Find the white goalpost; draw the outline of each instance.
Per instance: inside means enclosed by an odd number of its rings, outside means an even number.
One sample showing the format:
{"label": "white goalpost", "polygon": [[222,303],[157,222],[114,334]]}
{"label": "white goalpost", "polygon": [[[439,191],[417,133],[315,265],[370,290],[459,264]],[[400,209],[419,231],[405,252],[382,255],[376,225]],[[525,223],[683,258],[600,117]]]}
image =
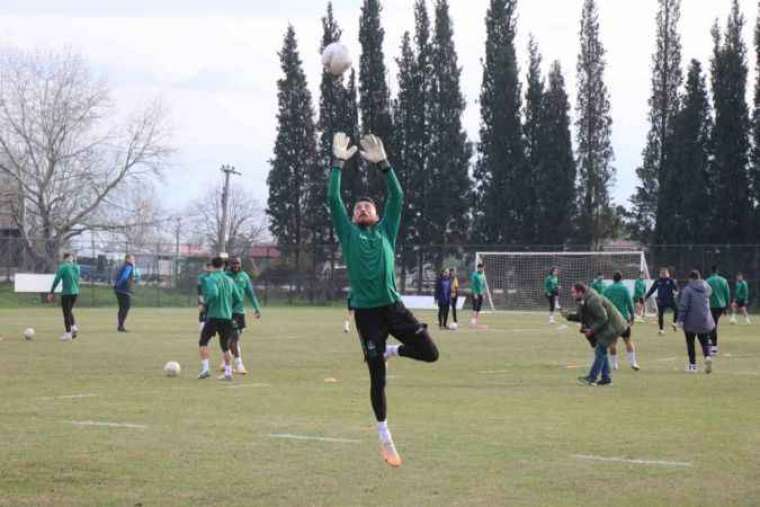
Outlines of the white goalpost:
{"label": "white goalpost", "polygon": [[[648,290],[652,283],[644,252],[639,251],[563,252],[476,252],[476,264],[483,263],[486,280],[486,299],[491,310],[524,310],[531,311],[548,309],[544,288],[544,280],[553,266],[560,270],[560,303],[562,307],[573,308],[574,304],[570,295],[570,287],[577,282],[590,283],[599,272],[603,275],[607,284],[612,283],[612,276],[617,270],[622,273],[624,281],[633,295],[634,283],[640,272],[644,273]],[[647,301],[647,313],[657,312],[653,301]]]}

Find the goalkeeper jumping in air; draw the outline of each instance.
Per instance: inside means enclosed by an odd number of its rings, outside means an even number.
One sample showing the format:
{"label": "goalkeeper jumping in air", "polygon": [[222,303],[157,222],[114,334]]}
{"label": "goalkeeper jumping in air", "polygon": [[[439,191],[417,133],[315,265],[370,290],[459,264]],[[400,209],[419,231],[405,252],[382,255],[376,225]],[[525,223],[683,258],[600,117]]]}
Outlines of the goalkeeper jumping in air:
{"label": "goalkeeper jumping in air", "polygon": [[[385,388],[386,362],[391,357],[399,356],[432,363],[438,360],[438,351],[428,332],[426,324],[420,322],[406,309],[396,288],[395,271],[395,246],[400,224],[403,196],[399,182],[387,159],[382,141],[374,135],[365,136],[361,141],[361,156],[370,163],[376,164],[385,175],[387,190],[383,219],[378,218],[375,202],[369,197],[360,197],[353,206],[353,220],[350,220],[340,194],[342,169],[347,161],[355,155],[357,146],[351,147],[349,138],[343,132],[334,136],[333,151],[335,159],[330,177],[327,197],[332,219],[340,242],[350,284],[356,324],[370,376],[372,406],[376,418],[382,453],[385,460],[390,466],[400,466],[402,461],[394,445],[387,423]],[[385,345],[389,334],[399,340],[402,345]]]}

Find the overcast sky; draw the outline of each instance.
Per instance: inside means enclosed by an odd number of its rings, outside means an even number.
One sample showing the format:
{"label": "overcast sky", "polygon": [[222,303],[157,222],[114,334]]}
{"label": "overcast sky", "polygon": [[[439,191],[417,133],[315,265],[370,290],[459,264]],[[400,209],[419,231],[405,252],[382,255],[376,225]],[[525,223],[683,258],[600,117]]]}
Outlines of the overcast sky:
{"label": "overcast sky", "polygon": [[[276,81],[280,75],[277,55],[288,22],[294,25],[316,108],[320,71],[318,48],[321,35],[321,21],[328,0],[1,0],[0,5],[0,44],[30,49],[69,46],[82,53],[112,85],[116,100],[127,111],[159,95],[169,106],[178,151],[168,172],[164,194],[168,207],[180,207],[220,178],[219,165],[233,164],[245,174],[238,179],[264,206],[267,197],[266,180],[275,135]],[[617,177],[612,193],[616,202],[626,204],[636,185],[635,168],[639,164],[647,130],[646,116],[657,0],[599,0],[601,31],[608,62],[606,80],[611,96]],[[555,58],[562,63],[574,106],[579,20],[582,0],[524,0],[520,3],[517,47],[521,62],[521,79],[525,78],[528,34],[533,33],[543,54],[545,70]],[[450,0],[464,93],[468,103],[464,122],[472,140],[477,140],[479,121],[478,98],[482,73],[481,64],[485,39],[484,18],[489,0]],[[707,68],[712,48],[710,27],[717,16],[724,27],[732,0],[683,0],[681,25],[684,65],[692,58],[699,58]],[[382,22],[387,34],[384,47],[391,89],[396,90],[396,60],[403,31],[413,29],[413,0],[383,0]],[[334,0],[336,16],[344,31],[343,39],[357,57],[360,0]],[[750,50],[757,2],[740,0],[747,22],[745,38]]]}

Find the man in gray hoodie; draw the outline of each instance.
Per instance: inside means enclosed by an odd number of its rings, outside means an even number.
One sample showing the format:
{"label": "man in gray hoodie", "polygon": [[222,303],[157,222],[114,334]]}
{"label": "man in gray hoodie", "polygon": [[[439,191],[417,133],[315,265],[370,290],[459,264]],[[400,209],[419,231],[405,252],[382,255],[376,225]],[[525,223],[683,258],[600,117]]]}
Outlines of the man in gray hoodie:
{"label": "man in gray hoodie", "polygon": [[712,289],[701,277],[699,271],[693,270],[689,276],[689,283],[681,292],[679,304],[678,326],[682,328],[685,334],[689,359],[688,373],[697,373],[695,346],[695,338],[699,339],[705,360],[705,372],[709,375],[712,371],[713,361],[710,350],[710,336],[715,327],[715,323],[710,310],[710,297]]}

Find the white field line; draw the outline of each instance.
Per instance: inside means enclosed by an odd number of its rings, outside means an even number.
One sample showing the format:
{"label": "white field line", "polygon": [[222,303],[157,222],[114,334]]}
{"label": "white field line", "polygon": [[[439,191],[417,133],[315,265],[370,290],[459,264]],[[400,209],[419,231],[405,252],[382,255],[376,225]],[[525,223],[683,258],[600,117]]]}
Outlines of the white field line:
{"label": "white field line", "polygon": [[104,422],[96,421],[70,421],[71,424],[82,427],[89,426],[100,427],[123,428],[141,429],[145,429],[148,427],[146,425],[127,423]]}
{"label": "white field line", "polygon": [[288,439],[297,440],[314,441],[336,443],[360,443],[360,440],[352,439],[337,438],[325,437],[319,437],[302,435],[298,435],[286,433],[277,433],[275,434],[270,434],[269,437],[271,438]]}
{"label": "white field line", "polygon": [[253,388],[264,387],[268,387],[271,385],[267,383],[252,383],[250,384],[234,384],[227,387],[227,389]]}
{"label": "white field line", "polygon": [[629,464],[652,465],[680,467],[691,467],[693,463],[685,462],[666,461],[656,460],[631,459],[616,457],[605,457],[590,455],[573,455],[574,458],[578,459],[594,461],[620,463]]}
{"label": "white field line", "polygon": [[62,400],[79,399],[96,397],[98,395],[91,393],[84,393],[80,394],[64,395],[59,396],[41,397],[36,399],[47,401],[56,400]]}

